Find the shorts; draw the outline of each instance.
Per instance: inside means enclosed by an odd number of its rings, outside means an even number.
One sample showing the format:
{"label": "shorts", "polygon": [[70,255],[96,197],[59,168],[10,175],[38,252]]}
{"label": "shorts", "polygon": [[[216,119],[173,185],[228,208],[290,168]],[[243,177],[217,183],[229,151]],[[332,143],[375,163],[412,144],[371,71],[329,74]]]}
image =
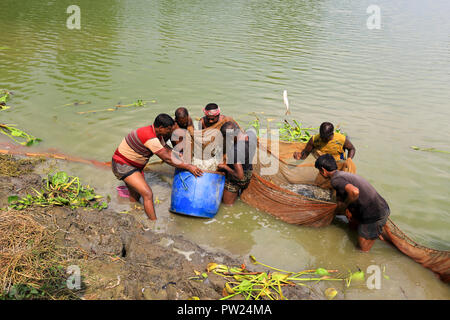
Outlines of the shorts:
{"label": "shorts", "polygon": [[377,239],[382,232],[383,232],[383,228],[385,225],[387,221],[389,215],[386,215],[385,217],[375,222],[371,223],[364,224],[360,223],[357,228],[358,234],[361,237],[370,240]]}
{"label": "shorts", "polygon": [[238,193],[241,190],[243,190],[248,187],[249,184],[252,176],[252,170],[246,170],[248,171],[244,171],[244,179],[240,180],[237,179],[233,176],[229,174],[226,175],[225,185],[225,189],[230,192],[234,193]]}
{"label": "shorts", "polygon": [[117,163],[116,161],[112,160],[111,164],[112,170],[117,179],[122,180],[123,180],[135,172],[141,172],[142,174],[142,170],[130,165]]}

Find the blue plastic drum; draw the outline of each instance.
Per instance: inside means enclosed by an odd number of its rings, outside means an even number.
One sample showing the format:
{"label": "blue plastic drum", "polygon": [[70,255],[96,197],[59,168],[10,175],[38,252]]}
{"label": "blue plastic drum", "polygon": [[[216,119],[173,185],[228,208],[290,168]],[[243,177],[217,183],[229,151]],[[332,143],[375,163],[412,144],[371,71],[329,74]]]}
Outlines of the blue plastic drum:
{"label": "blue plastic drum", "polygon": [[171,198],[171,204],[170,211],[174,213],[207,218],[213,218],[217,213],[219,209],[223,194],[225,180],[225,176],[220,173],[204,172],[201,177],[196,177],[188,171],[176,169],[174,175]]}

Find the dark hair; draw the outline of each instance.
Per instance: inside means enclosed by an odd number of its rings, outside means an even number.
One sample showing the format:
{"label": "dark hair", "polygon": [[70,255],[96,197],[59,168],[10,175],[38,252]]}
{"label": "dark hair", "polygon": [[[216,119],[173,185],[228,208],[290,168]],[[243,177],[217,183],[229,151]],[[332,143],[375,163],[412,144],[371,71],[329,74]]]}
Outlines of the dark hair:
{"label": "dark hair", "polygon": [[327,170],[328,171],[332,171],[337,170],[337,165],[335,160],[333,156],[329,154],[325,154],[321,156],[317,158],[317,159],[315,162],[315,167],[320,170],[321,169],[323,168]]}
{"label": "dark hair", "polygon": [[176,109],[175,113],[175,117],[178,118],[184,118],[189,116],[188,110],[184,107],[180,107]]}
{"label": "dark hair", "polygon": [[327,138],[333,135],[334,131],[334,127],[332,123],[328,122],[323,122],[320,126],[320,136],[323,138]]}
{"label": "dark hair", "polygon": [[210,110],[217,109],[219,108],[217,104],[215,103],[209,103],[205,106],[205,110]]}
{"label": "dark hair", "polygon": [[154,123],[154,127],[158,127],[157,128],[161,127],[166,128],[174,125],[175,123],[175,122],[170,115],[163,113],[161,113],[155,118]]}
{"label": "dark hair", "polygon": [[220,129],[221,133],[222,133],[223,137],[226,137],[227,130],[228,130],[232,129],[235,136],[237,131],[238,127],[234,122],[230,121],[227,122],[225,122]]}

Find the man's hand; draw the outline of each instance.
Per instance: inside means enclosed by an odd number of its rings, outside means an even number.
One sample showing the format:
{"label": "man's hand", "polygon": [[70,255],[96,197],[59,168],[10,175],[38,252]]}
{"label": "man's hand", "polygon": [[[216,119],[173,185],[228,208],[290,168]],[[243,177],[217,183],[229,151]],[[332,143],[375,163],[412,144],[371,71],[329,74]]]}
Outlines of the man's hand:
{"label": "man's hand", "polygon": [[294,155],[293,155],[296,160],[305,160],[312,151],[314,147],[313,138],[311,137],[305,147],[301,152],[294,152]]}
{"label": "man's hand", "polygon": [[228,171],[229,168],[227,164],[223,163],[221,164],[219,164],[217,168],[220,170]]}
{"label": "man's hand", "polygon": [[198,177],[203,175],[203,170],[202,170],[197,167],[193,165],[188,165],[187,168],[187,170],[193,174],[194,176]]}

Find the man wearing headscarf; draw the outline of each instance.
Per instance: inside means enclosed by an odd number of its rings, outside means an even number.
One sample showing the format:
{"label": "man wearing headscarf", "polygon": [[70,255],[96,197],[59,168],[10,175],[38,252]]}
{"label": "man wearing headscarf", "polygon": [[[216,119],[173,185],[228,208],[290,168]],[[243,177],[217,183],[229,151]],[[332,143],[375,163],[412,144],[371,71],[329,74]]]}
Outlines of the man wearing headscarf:
{"label": "man wearing headscarf", "polygon": [[200,128],[198,129],[205,129],[225,119],[227,117],[225,116],[220,114],[221,111],[219,106],[215,103],[208,103],[203,109],[204,115],[205,116],[201,118],[200,123]]}

